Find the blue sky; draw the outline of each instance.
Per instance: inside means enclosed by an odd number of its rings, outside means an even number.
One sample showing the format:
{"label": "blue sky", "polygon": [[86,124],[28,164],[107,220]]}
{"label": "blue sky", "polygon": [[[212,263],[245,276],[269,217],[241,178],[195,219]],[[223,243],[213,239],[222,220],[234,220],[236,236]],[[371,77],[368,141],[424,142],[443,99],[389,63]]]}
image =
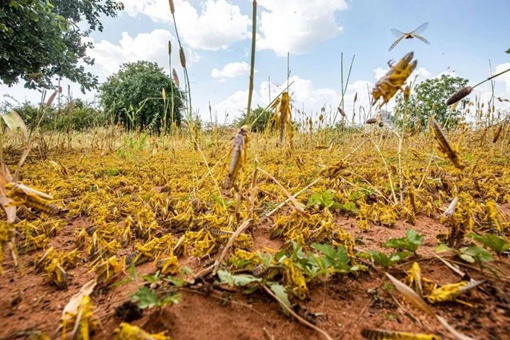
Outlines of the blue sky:
{"label": "blue sky", "polygon": [[[495,72],[510,68],[510,55],[503,52],[510,48],[510,2],[499,0],[456,0],[452,1],[436,0],[420,1],[398,0],[258,0],[258,28],[254,101],[255,105],[266,106],[286,82],[288,51],[290,55],[293,105],[315,115],[323,107],[333,111],[340,101],[340,56],[343,51],[345,71],[355,54],[351,77],[345,99],[347,108],[352,108],[353,98],[358,93],[358,105],[369,106],[368,90],[388,68],[387,63],[390,59],[398,60],[408,52],[413,50],[418,61],[418,81],[448,73],[469,79],[474,84]],[[209,120],[208,104],[211,104],[214,119],[222,123],[238,117],[247,105],[248,73],[249,73],[252,0],[175,0],[177,26],[186,51],[190,77],[194,111],[204,119]],[[171,40],[174,47],[172,63],[183,81],[182,71],[178,59],[175,34],[167,0],[123,0],[126,9],[115,18],[106,18],[104,32],[94,32],[91,37],[96,47],[88,53],[96,59],[96,65],[89,69],[103,81],[123,63],[144,60],[157,62],[168,71],[167,41]],[[390,31],[392,27],[405,32],[412,30],[427,21],[429,26],[422,34],[431,44],[427,45],[417,39],[403,40],[389,53],[388,48],[396,38]],[[9,94],[21,101],[25,99],[38,101],[40,94],[36,91],[28,91],[19,86],[12,88],[0,85],[0,93]],[[496,80],[496,95],[510,99],[510,73]],[[472,96],[479,95],[484,101],[490,97],[490,86],[487,84],[476,89]],[[81,94],[77,86],[72,86],[74,97],[93,98],[93,93]],[[509,107],[498,102],[502,110]]]}

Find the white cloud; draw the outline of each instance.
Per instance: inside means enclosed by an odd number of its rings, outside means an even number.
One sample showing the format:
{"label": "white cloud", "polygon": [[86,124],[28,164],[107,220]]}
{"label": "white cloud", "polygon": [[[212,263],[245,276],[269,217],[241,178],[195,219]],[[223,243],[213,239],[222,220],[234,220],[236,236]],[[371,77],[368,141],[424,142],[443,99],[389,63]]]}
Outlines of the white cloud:
{"label": "white cloud", "polygon": [[[506,92],[507,99],[510,99],[510,72],[507,72],[498,77],[495,78],[495,81],[499,82],[504,83]],[[497,65],[494,74],[510,69],[510,63],[503,63],[505,64],[501,64]]]}
{"label": "white cloud", "polygon": [[289,52],[293,54],[299,54],[307,52],[320,42],[333,38],[343,30],[342,26],[338,25],[335,19],[335,12],[347,9],[347,3],[343,0],[317,0],[313,1],[307,0],[260,0],[258,3],[260,7],[267,9],[261,11],[260,18],[260,28],[261,36],[257,44],[257,49],[270,49],[280,56],[284,56]]}
{"label": "white cloud", "polygon": [[[241,14],[239,6],[231,4],[225,0],[211,0],[203,1],[200,9],[200,13],[191,5],[189,1],[181,0],[175,0],[175,15],[179,33],[186,44],[195,49],[213,50],[226,49],[230,44],[247,39],[250,35],[248,28],[251,24],[251,20],[248,16]],[[136,16],[142,14],[149,16],[154,22],[169,23],[173,23],[169,7],[168,2],[163,0],[124,0],[125,10],[130,16]]]}
{"label": "white cloud", "polygon": [[[160,67],[168,68],[168,41],[171,40],[173,48],[172,55],[172,65],[180,65],[178,54],[175,52],[177,44],[174,38],[168,30],[156,29],[149,33],[141,33],[132,38],[127,32],[123,32],[121,40],[117,43],[113,43],[105,40],[95,43],[95,48],[89,51],[89,55],[95,59],[95,64],[103,71],[103,75],[109,75],[118,71],[120,66],[124,63],[129,62],[135,62],[139,60],[144,60],[158,63]],[[188,66],[199,60],[199,56],[191,52],[192,51],[187,48],[186,55],[187,66]]]}
{"label": "white cloud", "polygon": [[250,65],[245,62],[233,62],[227,64],[220,70],[213,68],[211,75],[212,78],[218,79],[221,81],[225,81],[225,78],[233,78],[248,74],[250,70]]}

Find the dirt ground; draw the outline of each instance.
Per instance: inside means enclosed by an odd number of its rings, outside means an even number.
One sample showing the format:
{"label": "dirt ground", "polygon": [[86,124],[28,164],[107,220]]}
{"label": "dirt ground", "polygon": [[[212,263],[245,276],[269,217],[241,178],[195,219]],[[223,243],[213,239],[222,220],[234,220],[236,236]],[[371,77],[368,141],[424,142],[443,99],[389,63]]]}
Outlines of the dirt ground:
{"label": "dirt ground", "polygon": [[[224,291],[214,288],[206,293],[188,288],[181,291],[180,303],[155,311],[144,312],[142,317],[132,323],[152,333],[166,331],[174,339],[322,339],[321,335],[284,314],[276,301],[262,291],[247,295],[232,291]],[[362,339],[361,330],[365,328],[437,334],[446,339],[451,337],[437,321],[403,301],[399,293],[387,287],[389,282],[382,274],[372,269],[356,276],[335,277],[310,285],[310,300],[303,305],[306,310],[319,316],[316,325],[325,331],[334,339]],[[0,339],[28,339],[39,331],[54,339],[59,338],[58,327],[63,308],[69,300],[85,283],[94,278],[94,273],[90,273],[86,266],[79,265],[69,271],[69,286],[67,290],[58,290],[46,283],[44,277],[35,273],[30,264],[34,257],[43,251],[38,251],[20,257],[24,267],[21,274],[14,264],[8,252],[4,254],[4,272],[0,279],[0,321]],[[456,302],[449,302],[437,306],[435,310],[459,331],[476,339],[506,339],[510,331],[510,285],[508,278],[510,271],[510,260],[501,258],[494,263],[504,275],[499,280],[480,272],[476,267],[470,268],[460,267],[473,278],[487,281],[479,288],[462,297],[476,306],[471,308]],[[91,339],[111,339],[120,321],[114,310],[128,300],[138,283],[134,282],[121,287],[96,290],[92,295],[95,316],[99,321],[99,326]],[[414,228],[427,236],[415,259],[423,264],[423,276],[443,284],[457,282],[461,279],[432,254],[436,244],[435,235],[443,228],[435,219],[421,218]],[[409,225],[398,223],[392,228],[372,226],[369,231],[363,232],[355,228],[354,220],[337,219],[354,238],[363,239],[364,243],[360,248],[377,248],[380,240],[404,236]],[[68,250],[74,247],[73,232],[82,221],[75,221],[66,226],[58,237],[53,238],[50,245],[60,250]],[[279,240],[269,240],[269,229],[267,223],[257,227],[254,232],[255,248],[278,248]],[[409,260],[390,269],[391,274],[402,279],[413,260]],[[197,272],[203,268],[196,258],[188,257],[179,262]],[[139,273],[152,273],[156,270],[150,262],[136,267]]]}

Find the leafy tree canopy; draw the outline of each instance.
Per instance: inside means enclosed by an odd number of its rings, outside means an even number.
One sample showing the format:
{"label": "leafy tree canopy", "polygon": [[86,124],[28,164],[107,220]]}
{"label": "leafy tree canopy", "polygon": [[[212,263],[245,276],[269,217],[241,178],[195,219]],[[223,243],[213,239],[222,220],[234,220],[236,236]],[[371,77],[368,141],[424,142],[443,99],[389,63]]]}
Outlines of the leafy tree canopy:
{"label": "leafy tree canopy", "polygon": [[[0,0],[0,82],[11,86],[21,79],[25,81],[25,88],[50,88],[53,77],[64,77],[80,84],[82,92],[97,87],[98,82],[97,77],[86,71],[80,62],[91,66],[94,61],[86,55],[87,49],[93,46],[83,38],[88,37],[93,30],[103,31],[103,26],[100,21],[102,15],[113,17],[124,8],[122,3],[114,0],[54,0],[50,1],[32,0]],[[77,25],[86,21],[86,25]]]}
{"label": "leafy tree canopy", "polygon": [[181,117],[181,112],[184,106],[183,101],[184,95],[177,87],[170,76],[154,63],[145,61],[139,61],[134,63],[123,64],[118,72],[111,76],[107,80],[100,88],[101,103],[106,113],[129,129],[149,129],[155,132],[160,132],[164,130],[169,130],[171,120],[180,125]]}
{"label": "leafy tree canopy", "polygon": [[[273,114],[272,112],[261,107],[258,107],[251,112],[250,124],[252,132],[264,132]],[[235,121],[235,125],[240,127],[246,124],[246,112],[240,118]]]}
{"label": "leafy tree canopy", "polygon": [[460,77],[453,77],[449,75],[442,75],[438,78],[428,79],[416,85],[410,96],[407,105],[402,96],[397,97],[397,104],[395,110],[396,111],[394,119],[397,123],[407,122],[413,129],[422,129],[426,128],[430,117],[434,114],[436,120],[446,127],[451,127],[457,124],[462,113],[453,106],[448,108],[446,104],[447,99],[459,90],[467,85],[468,80]]}

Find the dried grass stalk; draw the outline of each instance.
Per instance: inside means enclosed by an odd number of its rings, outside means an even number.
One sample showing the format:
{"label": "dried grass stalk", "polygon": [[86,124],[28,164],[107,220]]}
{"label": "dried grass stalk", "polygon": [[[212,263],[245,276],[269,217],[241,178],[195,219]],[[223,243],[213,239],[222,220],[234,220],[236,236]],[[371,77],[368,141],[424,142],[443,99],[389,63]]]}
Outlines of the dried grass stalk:
{"label": "dried grass stalk", "polygon": [[411,304],[415,307],[419,309],[429,315],[435,316],[435,312],[432,309],[415,291],[405,284],[401,282],[390,274],[389,273],[385,273],[395,287],[407,300]]}
{"label": "dried grass stalk", "polygon": [[172,72],[173,80],[176,86],[179,87],[180,87],[180,81],[177,73],[174,67],[172,70]]}
{"label": "dried grass stalk", "polygon": [[175,8],[173,0],[169,0],[169,5],[171,14],[174,15],[175,11]]}
{"label": "dried grass stalk", "polygon": [[463,88],[458,91],[448,99],[446,103],[447,105],[451,105],[459,101],[467,96],[471,93],[473,89],[471,86],[468,86]]}
{"label": "dried grass stalk", "polygon": [[181,65],[184,68],[186,68],[186,60],[184,51],[182,47],[180,47],[179,54]]}

